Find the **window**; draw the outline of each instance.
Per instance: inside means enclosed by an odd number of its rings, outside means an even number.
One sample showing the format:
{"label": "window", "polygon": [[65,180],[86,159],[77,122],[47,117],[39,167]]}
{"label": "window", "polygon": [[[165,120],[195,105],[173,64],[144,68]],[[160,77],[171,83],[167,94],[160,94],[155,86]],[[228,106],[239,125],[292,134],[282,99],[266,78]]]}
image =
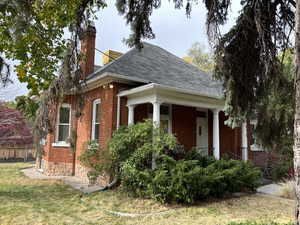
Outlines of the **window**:
{"label": "window", "polygon": [[263,148],[259,142],[258,142],[256,133],[256,129],[257,121],[255,120],[254,120],[250,121],[251,138],[250,143],[250,147],[251,145],[250,149],[253,151],[263,151]]}
{"label": "window", "polygon": [[[160,106],[160,126],[161,130],[165,133],[169,133],[173,132],[171,130],[171,107],[172,106],[163,104],[163,105]],[[148,112],[149,118],[153,119],[153,108],[152,104],[149,104],[148,107]]]}
{"label": "window", "polygon": [[95,99],[93,103],[92,116],[92,132],[91,139],[94,140],[99,140],[100,128],[100,103],[101,103],[100,99]]}
{"label": "window", "polygon": [[68,104],[62,104],[59,109],[58,115],[58,119],[57,136],[57,142],[68,142],[68,139],[70,135],[70,128],[71,110],[71,106]]}

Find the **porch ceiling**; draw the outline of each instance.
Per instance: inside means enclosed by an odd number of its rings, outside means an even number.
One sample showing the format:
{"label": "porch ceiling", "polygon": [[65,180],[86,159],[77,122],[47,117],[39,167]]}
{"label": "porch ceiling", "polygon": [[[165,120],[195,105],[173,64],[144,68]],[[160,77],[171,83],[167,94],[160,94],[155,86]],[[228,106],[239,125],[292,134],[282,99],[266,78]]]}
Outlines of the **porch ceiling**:
{"label": "porch ceiling", "polygon": [[127,105],[135,105],[152,102],[156,102],[173,104],[194,107],[214,109],[223,110],[225,103],[223,99],[208,96],[204,96],[197,92],[166,86],[153,83],[145,85],[139,87],[124,91],[120,92],[119,95],[120,97],[127,96]]}

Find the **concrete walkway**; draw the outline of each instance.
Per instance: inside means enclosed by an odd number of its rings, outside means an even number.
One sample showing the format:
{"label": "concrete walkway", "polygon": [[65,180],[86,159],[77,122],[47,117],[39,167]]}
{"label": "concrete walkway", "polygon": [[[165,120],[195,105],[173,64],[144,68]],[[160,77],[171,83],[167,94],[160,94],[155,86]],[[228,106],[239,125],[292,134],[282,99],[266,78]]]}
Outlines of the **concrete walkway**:
{"label": "concrete walkway", "polygon": [[96,186],[89,186],[88,183],[83,182],[82,180],[76,177],[72,176],[47,176],[38,171],[36,168],[26,168],[28,169],[24,169],[21,171],[25,174],[24,175],[31,179],[54,179],[59,180],[63,182],[68,185],[72,186],[73,188],[78,190],[86,194],[91,193],[102,190],[103,188],[104,187]]}
{"label": "concrete walkway", "polygon": [[282,186],[278,184],[273,184],[275,183],[271,184],[270,184],[262,186],[257,189],[257,192],[270,195],[280,196],[281,190],[282,190]]}

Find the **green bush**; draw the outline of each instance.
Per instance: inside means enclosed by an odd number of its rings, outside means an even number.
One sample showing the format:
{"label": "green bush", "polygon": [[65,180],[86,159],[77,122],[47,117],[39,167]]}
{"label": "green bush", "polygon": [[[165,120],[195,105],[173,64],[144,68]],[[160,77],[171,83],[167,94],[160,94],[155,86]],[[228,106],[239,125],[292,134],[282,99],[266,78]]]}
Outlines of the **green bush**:
{"label": "green bush", "polygon": [[284,160],[277,163],[276,162],[273,166],[271,170],[271,176],[272,180],[273,180],[277,181],[282,179],[291,177],[293,175],[291,171],[293,170],[293,161],[291,160]]}
{"label": "green bush", "polygon": [[94,141],[89,141],[84,144],[83,148],[83,152],[79,157],[79,159],[82,164],[90,169],[87,174],[88,177],[91,182],[96,181],[97,177],[102,174],[105,173],[111,173],[111,162],[109,152],[101,149],[97,141],[93,140]]}
{"label": "green bush", "polygon": [[[121,187],[126,191],[141,197],[149,197],[161,202],[168,202],[191,203],[197,200],[205,199],[209,197],[221,197],[228,193],[237,192],[245,189],[250,190],[254,190],[258,185],[257,180],[260,176],[260,171],[254,167],[249,163],[233,160],[216,160],[212,157],[204,157],[197,149],[187,152],[181,146],[176,143],[176,139],[173,135],[165,133],[153,127],[152,121],[146,121],[146,122],[124,127],[115,132],[108,146],[108,157],[106,160],[108,166],[104,167],[94,165],[98,170],[105,169],[120,179]],[[87,155],[92,154],[87,151]],[[101,158],[98,154],[96,158]]]}
{"label": "green bush", "polygon": [[[216,160],[212,157],[203,157],[197,149],[188,152],[182,151],[182,146],[176,145],[176,140],[174,136],[164,133],[153,128],[151,120],[141,123],[120,129],[114,134],[112,139],[109,144],[109,149],[121,182],[122,188],[127,191],[141,197],[150,197],[161,202],[169,202],[192,203],[197,200],[204,199],[211,197],[221,197],[228,193],[240,191],[244,189],[253,190],[258,186],[257,180],[260,176],[260,171],[256,169],[249,163],[233,160]],[[156,170],[151,169],[152,161],[155,154]],[[153,138],[154,133],[155,141]]]}
{"label": "green bush", "polygon": [[136,125],[122,127],[116,131],[115,131],[111,140],[109,143],[109,150],[111,158],[112,166],[114,169],[114,175],[120,174],[120,170],[124,163],[128,160],[134,161],[132,163],[140,170],[151,168],[152,158],[153,154],[158,155],[162,154],[165,151],[169,151],[169,149],[174,149],[176,145],[176,138],[172,135],[161,132],[157,129],[153,129],[153,124],[151,120],[144,121],[146,122],[134,124]]}
{"label": "green bush", "polygon": [[206,167],[199,166],[200,162],[197,160],[181,160],[177,161],[167,156],[163,156],[158,164],[158,168],[155,170],[148,169],[144,170],[139,170],[135,168],[132,162],[125,164],[122,170],[122,184],[125,189],[139,196],[148,196],[161,202],[169,202],[192,203],[197,200],[205,199],[209,197],[223,197],[225,194],[240,191],[244,189],[253,190],[258,186],[257,180],[260,176],[260,171],[248,163],[240,161],[228,160],[230,161],[222,160],[210,160],[211,164]]}

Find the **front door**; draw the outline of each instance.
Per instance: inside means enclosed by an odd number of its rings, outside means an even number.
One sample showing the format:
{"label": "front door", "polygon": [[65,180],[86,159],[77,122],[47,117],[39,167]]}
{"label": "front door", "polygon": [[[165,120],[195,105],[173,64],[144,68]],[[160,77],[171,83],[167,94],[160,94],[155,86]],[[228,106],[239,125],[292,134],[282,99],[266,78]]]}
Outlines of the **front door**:
{"label": "front door", "polygon": [[198,117],[197,120],[197,133],[196,131],[197,139],[197,147],[203,154],[204,155],[208,155],[208,118],[206,117]]}

